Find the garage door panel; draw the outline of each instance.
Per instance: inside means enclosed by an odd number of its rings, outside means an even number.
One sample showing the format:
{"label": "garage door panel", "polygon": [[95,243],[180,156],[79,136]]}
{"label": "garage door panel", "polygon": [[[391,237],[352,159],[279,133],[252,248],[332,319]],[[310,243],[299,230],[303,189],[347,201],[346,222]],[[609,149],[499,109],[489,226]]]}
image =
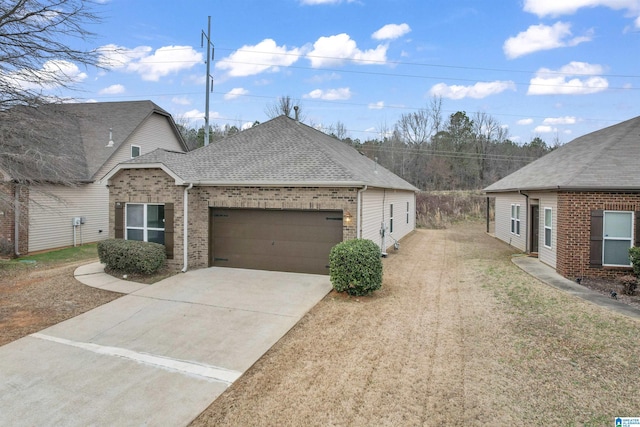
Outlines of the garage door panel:
{"label": "garage door panel", "polygon": [[328,274],[328,259],[331,248],[342,240],[342,212],[322,211],[276,211],[248,209],[213,209],[211,213],[212,218],[211,265],[246,268]]}

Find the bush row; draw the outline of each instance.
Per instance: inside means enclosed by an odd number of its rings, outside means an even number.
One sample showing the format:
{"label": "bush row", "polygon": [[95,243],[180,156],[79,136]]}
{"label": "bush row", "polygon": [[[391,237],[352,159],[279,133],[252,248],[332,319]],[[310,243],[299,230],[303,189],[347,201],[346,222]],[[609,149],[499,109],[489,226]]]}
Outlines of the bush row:
{"label": "bush row", "polygon": [[106,264],[107,268],[123,272],[129,274],[137,273],[144,274],[152,274],[159,270],[164,265],[166,258],[166,253],[164,245],[155,243],[118,239],[108,239],[98,243],[97,248],[99,258],[102,263]]}

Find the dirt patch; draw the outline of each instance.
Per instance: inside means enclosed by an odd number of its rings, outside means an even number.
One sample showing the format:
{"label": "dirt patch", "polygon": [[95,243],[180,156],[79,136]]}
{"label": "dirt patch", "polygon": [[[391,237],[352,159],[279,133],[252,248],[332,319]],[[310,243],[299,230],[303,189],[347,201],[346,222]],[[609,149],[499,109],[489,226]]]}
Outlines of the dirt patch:
{"label": "dirt patch", "polygon": [[420,230],[402,241],[401,250],[384,260],[384,287],[369,297],[347,297],[330,292],[307,316],[193,422],[193,426],[216,425],[350,425],[355,426],[472,425],[608,425],[614,416],[638,414],[637,398],[640,388],[637,381],[640,323],[576,299],[534,280],[510,262],[511,248],[483,233],[484,224],[460,224],[449,230]]}
{"label": "dirt patch", "polygon": [[91,288],[75,280],[73,273],[77,267],[91,261],[57,264],[53,267],[35,266],[14,269],[0,270],[0,346],[73,317],[120,297],[122,294]]}

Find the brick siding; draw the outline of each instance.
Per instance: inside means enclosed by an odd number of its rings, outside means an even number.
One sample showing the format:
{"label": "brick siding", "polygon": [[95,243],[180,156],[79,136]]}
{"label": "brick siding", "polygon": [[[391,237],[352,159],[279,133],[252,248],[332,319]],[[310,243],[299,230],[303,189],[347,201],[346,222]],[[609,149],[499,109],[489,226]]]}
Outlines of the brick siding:
{"label": "brick siding", "polygon": [[589,263],[591,210],[613,210],[640,211],[640,193],[636,192],[558,192],[558,199],[557,251],[556,270],[565,277],[572,279],[580,277],[614,278],[621,275],[628,274],[632,268],[616,267],[591,267]]}
{"label": "brick siding", "polygon": [[[209,208],[237,208],[299,210],[338,210],[351,213],[355,220],[343,222],[343,240],[356,239],[357,188],[278,187],[219,187],[203,186],[194,188],[189,191],[188,233],[189,247],[189,268],[203,268],[209,266]],[[110,182],[109,236],[114,237],[115,212],[114,207],[115,202],[159,203],[174,203],[174,260],[168,260],[170,268],[178,269],[183,267],[183,187],[176,186],[173,180],[160,169],[121,170]]]}

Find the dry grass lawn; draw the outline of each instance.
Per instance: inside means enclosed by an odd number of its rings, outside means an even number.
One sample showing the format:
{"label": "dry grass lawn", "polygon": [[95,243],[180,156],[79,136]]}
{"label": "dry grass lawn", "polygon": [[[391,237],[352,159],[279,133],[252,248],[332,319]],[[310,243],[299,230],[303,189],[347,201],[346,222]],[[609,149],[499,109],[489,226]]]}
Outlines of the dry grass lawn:
{"label": "dry grass lawn", "polygon": [[216,425],[249,426],[302,425],[371,426],[515,425],[540,426],[592,426],[613,425],[614,416],[640,416],[640,323],[568,296],[531,278],[510,262],[511,248],[483,233],[483,223],[465,223],[446,230],[419,230],[403,241],[401,249],[384,260],[384,287],[372,296],[356,298],[330,293],[293,329],[193,422],[193,426]]}

